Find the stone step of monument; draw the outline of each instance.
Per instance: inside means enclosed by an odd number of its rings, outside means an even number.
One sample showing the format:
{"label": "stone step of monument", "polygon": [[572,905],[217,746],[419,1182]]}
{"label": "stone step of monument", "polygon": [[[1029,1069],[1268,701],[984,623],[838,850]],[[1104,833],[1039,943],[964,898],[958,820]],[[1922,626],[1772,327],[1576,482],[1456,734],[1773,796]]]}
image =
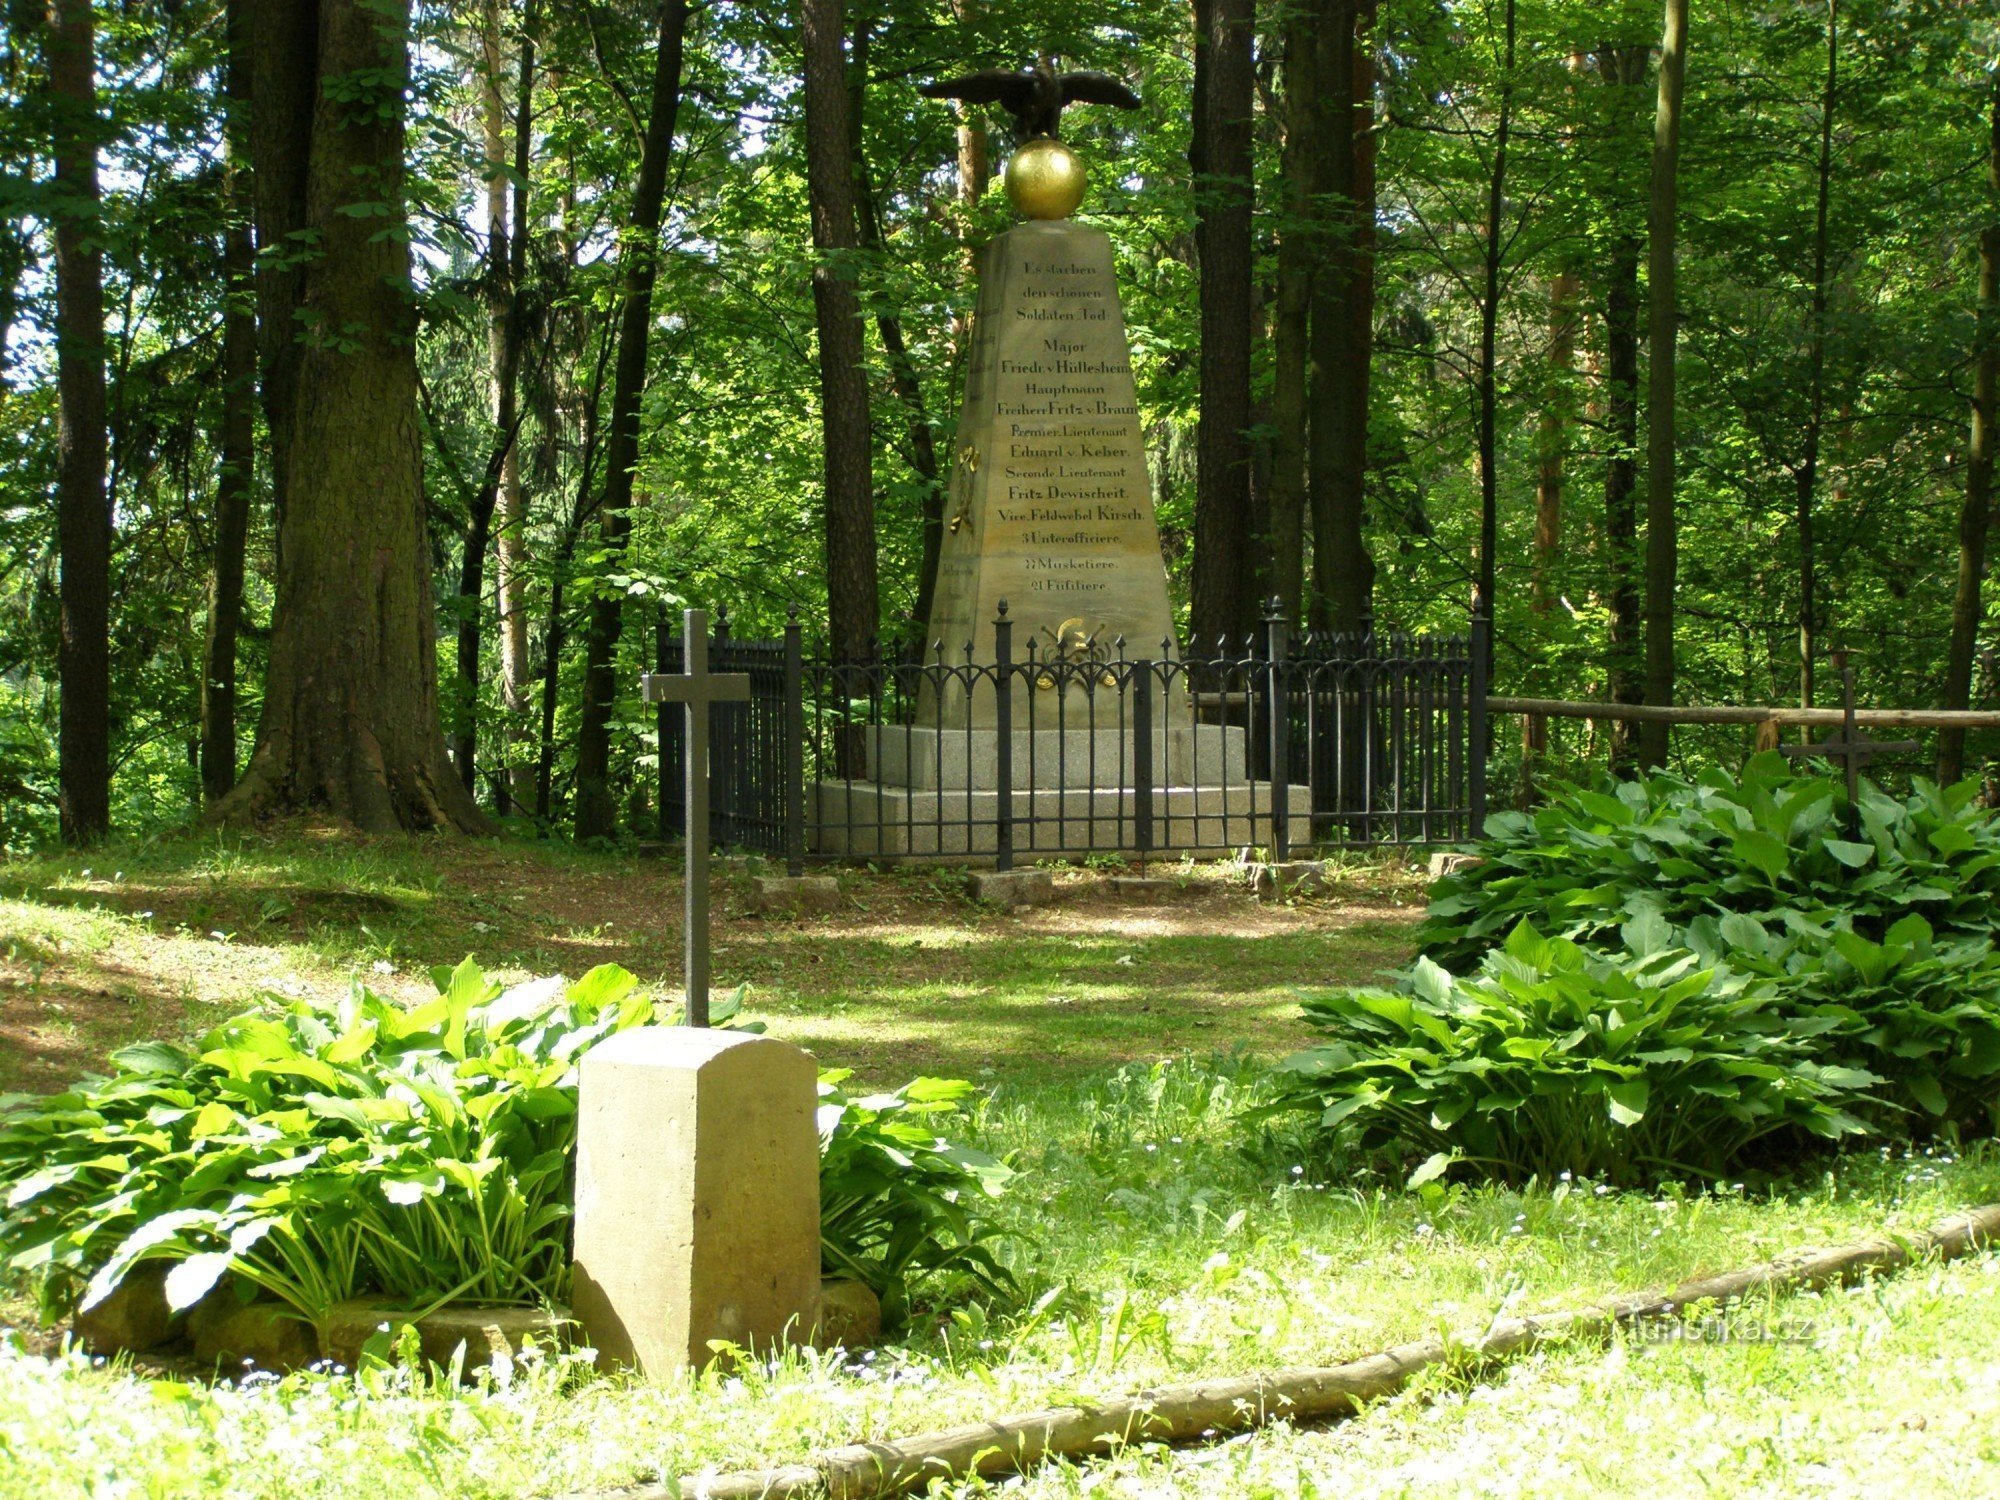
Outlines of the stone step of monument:
{"label": "stone step of monument", "polygon": [[[845,857],[979,857],[997,852],[998,790],[924,790],[867,783],[826,782],[811,790],[816,802],[815,853]],[[1074,858],[1096,853],[1137,851],[1136,796],[1130,788],[1044,789],[1014,792],[1012,848],[1019,858]],[[1153,789],[1153,852],[1164,856],[1269,844],[1272,828],[1270,783],[1245,783],[1202,786],[1163,786]],[[1288,804],[1289,839],[1302,848],[1311,841],[1310,788],[1291,786]]]}
{"label": "stone step of monument", "polygon": [[[868,731],[867,754],[871,780],[880,785],[920,789],[997,789],[1001,735],[996,729],[877,726]],[[1131,725],[1091,724],[1086,720],[1056,728],[1019,729],[1010,734],[1012,785],[1018,790],[1059,786],[1074,788],[1128,788],[1134,785],[1135,742]],[[1152,751],[1154,777],[1157,785],[1235,785],[1249,782],[1246,730],[1232,726],[1184,724],[1154,728]]]}

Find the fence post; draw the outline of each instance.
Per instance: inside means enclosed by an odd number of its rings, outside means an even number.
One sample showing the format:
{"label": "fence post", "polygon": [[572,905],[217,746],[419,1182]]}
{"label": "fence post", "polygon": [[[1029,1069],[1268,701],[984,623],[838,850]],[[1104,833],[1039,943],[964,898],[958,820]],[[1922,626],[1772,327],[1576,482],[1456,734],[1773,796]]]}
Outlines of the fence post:
{"label": "fence post", "polygon": [[[664,843],[670,838],[670,772],[668,758],[670,715],[676,712],[675,706],[662,700],[656,711],[657,758],[658,838]],[[657,608],[655,670],[663,676],[670,671],[670,612],[662,601]]]}
{"label": "fence post", "polygon": [[1143,871],[1146,856],[1155,846],[1153,791],[1154,787],[1153,724],[1153,662],[1145,657],[1132,663],[1134,737],[1133,741],[1134,841]]}
{"label": "fence post", "polygon": [[797,605],[791,606],[785,631],[784,686],[784,763],[783,812],[785,853],[788,874],[794,877],[804,874],[805,824],[804,757],[805,714],[803,700],[804,677],[801,622]]}
{"label": "fence post", "polygon": [[1492,645],[1492,622],[1488,613],[1488,603],[1481,594],[1475,593],[1470,625],[1467,724],[1468,840],[1481,838],[1486,818],[1487,787],[1489,670]]}
{"label": "fence post", "polygon": [[1013,750],[1012,741],[1013,699],[1012,625],[1006,601],[1000,600],[995,625],[996,751],[996,866],[1003,871],[1013,869]]}
{"label": "fence post", "polygon": [[1286,660],[1289,651],[1287,626],[1281,598],[1275,595],[1270,599],[1264,621],[1267,687],[1268,751],[1272,823],[1271,858],[1275,864],[1289,860],[1289,711]]}

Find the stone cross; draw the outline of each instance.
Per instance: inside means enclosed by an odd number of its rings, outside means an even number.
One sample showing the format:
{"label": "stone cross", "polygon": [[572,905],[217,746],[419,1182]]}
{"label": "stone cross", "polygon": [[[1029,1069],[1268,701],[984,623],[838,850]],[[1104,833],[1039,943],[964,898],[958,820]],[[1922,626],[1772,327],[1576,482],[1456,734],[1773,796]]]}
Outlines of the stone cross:
{"label": "stone cross", "polygon": [[1855,674],[1845,649],[1831,652],[1834,666],[1842,681],[1844,721],[1841,733],[1825,741],[1782,747],[1782,753],[1795,760],[1823,759],[1841,763],[1844,768],[1849,809],[1858,809],[1858,781],[1861,767],[1879,755],[1918,752],[1922,747],[1916,740],[1875,741],[1858,728],[1855,699]]}
{"label": "stone cross", "polygon": [[710,707],[713,703],[749,700],[751,683],[747,674],[709,672],[707,611],[690,608],[684,614],[682,672],[642,674],[642,695],[647,703],[679,703],[684,706],[685,826],[685,1024],[703,1029],[709,1025],[710,943],[709,854]]}

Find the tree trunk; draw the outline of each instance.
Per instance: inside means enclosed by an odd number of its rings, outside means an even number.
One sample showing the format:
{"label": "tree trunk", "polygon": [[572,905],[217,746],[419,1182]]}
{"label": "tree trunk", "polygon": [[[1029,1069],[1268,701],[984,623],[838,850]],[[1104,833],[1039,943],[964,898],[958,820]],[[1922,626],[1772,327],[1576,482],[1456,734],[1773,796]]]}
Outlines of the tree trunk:
{"label": "tree trunk", "polygon": [[[1488,188],[1483,287],[1480,306],[1480,349],[1477,382],[1479,475],[1481,492],[1480,549],[1478,563],[1478,596],[1481,610],[1490,616],[1496,602],[1495,581],[1497,541],[1497,329],[1504,249],[1503,236],[1507,156],[1513,115],[1513,80],[1517,32],[1515,0],[1506,0],[1503,10],[1503,54],[1501,83]],[[1488,661],[1489,684],[1492,663]]]}
{"label": "tree trunk", "polygon": [[[321,810],[371,831],[425,828],[484,829],[484,820],[450,770],[439,724],[430,566],[425,537],[413,297],[408,253],[403,226],[404,100],[409,81],[409,0],[321,0],[312,68],[293,83],[315,94],[305,167],[305,226],[317,251],[303,271],[300,320],[307,329],[338,330],[340,336],[299,344],[296,395],[289,436],[291,471],[283,518],[270,663],[257,748],[241,783],[212,810],[218,818],[247,819],[269,813]],[[389,212],[354,213],[356,202],[385,203]]]}
{"label": "tree trunk", "polygon": [[[1649,340],[1645,678],[1647,701],[1669,706],[1675,697],[1674,598],[1677,576],[1675,361],[1676,333],[1676,232],[1679,150],[1688,20],[1688,0],[1666,0],[1651,175],[1648,264]],[[1650,722],[1638,731],[1641,764],[1659,766],[1668,758],[1669,726]]]}
{"label": "tree trunk", "polygon": [[73,844],[91,841],[108,832],[110,819],[109,688],[109,569],[112,522],[106,479],[105,356],[97,139],[100,127],[95,95],[95,31],[91,0],[52,0],[49,10],[48,57],[55,192],[61,204],[54,217],[57,299],[56,340],[58,363],[58,538],[60,562],[59,709],[59,811],[62,837]]}
{"label": "tree trunk", "polygon": [[1808,406],[1801,461],[1795,473],[1796,513],[1800,554],[1800,594],[1798,623],[1800,707],[1814,706],[1817,621],[1815,524],[1816,490],[1825,411],[1824,379],[1829,250],[1829,212],[1833,127],[1838,81],[1838,0],[1827,0],[1827,48],[1818,151],[1812,285],[1808,335]]}
{"label": "tree trunk", "polygon": [[[921,490],[922,551],[914,620],[921,653],[921,633],[927,628],[942,541],[945,485],[939,471],[934,433],[927,409],[920,375],[907,347],[900,316],[884,303],[876,309],[875,320],[892,385],[905,412],[907,459]],[[877,201],[863,143],[863,129],[872,17],[856,21],[849,90],[849,124],[855,172],[856,216],[861,247],[879,264],[887,257]]]}
{"label": "tree trunk", "polygon": [[1321,63],[1319,149],[1315,183],[1331,222],[1312,287],[1309,476],[1314,527],[1316,591],[1312,623],[1322,628],[1359,631],[1372,614],[1373,567],[1363,532],[1373,311],[1374,141],[1372,125],[1374,0],[1326,0],[1319,17]]}
{"label": "tree trunk", "polygon": [[[495,184],[489,184],[489,225],[508,231],[505,282],[498,287],[489,325],[490,359],[496,375],[493,396],[495,424],[505,445],[495,516],[501,696],[506,715],[504,771],[499,783],[503,813],[529,807],[535,790],[532,770],[522,751],[528,740],[525,719],[530,707],[530,664],[526,588],[528,564],[519,446],[518,389],[521,355],[520,308],[528,245],[527,217],[535,74],[536,0],[528,0],[522,23],[512,143],[514,169],[511,212],[504,210]],[[496,84],[488,99],[487,145],[496,160],[506,120]],[[497,31],[492,66],[499,63]]]}
{"label": "tree trunk", "polygon": [[862,661],[873,651],[878,621],[877,561],[873,510],[869,403],[862,358],[862,331],[853,262],[858,243],[841,0],[803,0],[804,103],[807,126],[807,172],[813,242],[818,258],[812,280],[818,339],[824,461],[824,522],[831,647],[835,660]]}
{"label": "tree trunk", "polygon": [[[500,0],[485,0],[482,18],[482,119],[487,170],[485,180],[487,217],[486,298],[488,315],[489,397],[498,438],[472,498],[460,573],[454,749],[461,780],[475,798],[485,558],[498,521],[500,562],[499,599],[504,693],[510,632],[516,637],[514,663],[523,676],[506,700],[510,715],[525,703],[526,622],[523,608],[521,497],[517,436],[520,344],[517,309],[526,238],[509,234],[508,183],[513,178],[513,220],[522,223],[531,126],[533,51],[531,37],[523,35],[515,114],[510,123],[503,84],[505,59]],[[514,800],[513,777],[526,768],[509,766],[495,781],[497,804],[506,812]],[[504,739],[511,745],[516,732],[511,724]]]}
{"label": "tree trunk", "polygon": [[1272,559],[1272,587],[1288,620],[1303,620],[1305,543],[1307,392],[1310,336],[1309,327],[1318,209],[1315,186],[1314,122],[1317,116],[1319,75],[1313,19],[1306,7],[1296,4],[1287,13],[1284,41],[1284,138],[1281,157],[1282,216],[1277,249],[1277,279],[1272,322],[1271,466],[1268,504]]}
{"label": "tree trunk", "polygon": [[[1566,268],[1551,278],[1549,297],[1549,336],[1546,377],[1536,435],[1537,473],[1530,606],[1539,623],[1554,612],[1557,600],[1553,577],[1561,553],[1563,496],[1568,440],[1567,404],[1576,351],[1578,277]],[[1547,719],[1539,714],[1523,716],[1523,753],[1528,776],[1532,778],[1535,763],[1547,753]]]}
{"label": "tree trunk", "polygon": [[[1992,495],[1995,460],[1996,389],[2000,389],[2000,71],[1994,75],[1988,166],[1988,220],[1981,234],[1979,288],[1974,360],[1974,382],[1965,490],[1959,524],[1959,560],[1945,688],[1946,708],[1969,707],[1972,670],[1982,612],[1981,591],[1985,569],[1987,536],[1994,521]],[[1962,730],[1946,730],[1940,735],[1939,780],[1954,783],[1964,775],[1964,736]]]}
{"label": "tree trunk", "polygon": [[1254,19],[1252,0],[1197,0],[1195,170],[1200,321],[1199,396],[1191,617],[1191,635],[1196,642],[1244,639],[1258,618],[1254,563],[1249,440],[1254,299],[1253,187]]}
{"label": "tree trunk", "polygon": [[283,521],[290,492],[292,427],[303,345],[298,318],[308,267],[317,253],[307,223],[307,174],[312,145],[321,0],[250,0],[252,99],[250,147],[258,261],[256,314],[261,388],[270,453],[269,471],[279,547],[284,543]]}
{"label": "tree trunk", "polygon": [[254,423],[257,377],[257,332],[254,309],[255,273],[247,151],[251,101],[251,17],[249,0],[230,0],[226,8],[227,39],[224,191],[229,219],[225,229],[221,418],[218,442],[220,464],[216,481],[213,564],[210,582],[201,705],[200,767],[205,802],[213,804],[228,793],[236,778],[236,653],[242,613],[246,539],[254,472]]}
{"label": "tree trunk", "polygon": [[[1634,705],[1645,701],[1642,655],[1643,618],[1639,580],[1636,510],[1639,352],[1639,243],[1635,235],[1614,224],[1609,246],[1604,317],[1606,388],[1604,399],[1610,450],[1605,479],[1606,581],[1610,604],[1607,649],[1607,685],[1612,702]],[[1602,60],[1607,85],[1634,88],[1643,80],[1649,52],[1641,46],[1608,50]],[[1615,770],[1628,766],[1636,750],[1634,727],[1618,720],[1610,727],[1610,759]]]}
{"label": "tree trunk", "polygon": [[[623,554],[631,529],[630,511],[640,436],[641,400],[645,383],[660,221],[680,94],[687,0],[662,0],[646,133],[628,232],[622,242],[620,325],[605,450],[604,494],[599,506],[605,550],[613,559]],[[577,740],[575,826],[577,838],[609,837],[616,827],[617,802],[610,784],[610,725],[617,690],[615,652],[622,626],[624,598],[602,593],[590,604],[585,644],[585,674]]]}

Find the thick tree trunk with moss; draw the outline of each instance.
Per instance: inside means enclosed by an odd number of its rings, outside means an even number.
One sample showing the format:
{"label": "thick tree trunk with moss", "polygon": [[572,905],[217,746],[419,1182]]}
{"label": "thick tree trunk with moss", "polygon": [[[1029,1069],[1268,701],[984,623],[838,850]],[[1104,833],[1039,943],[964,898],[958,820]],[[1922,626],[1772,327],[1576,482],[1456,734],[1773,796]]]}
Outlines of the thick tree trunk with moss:
{"label": "thick tree trunk with moss", "polygon": [[60,201],[53,228],[56,264],[59,458],[57,524],[60,562],[59,705],[59,812],[62,837],[73,844],[95,839],[109,830],[109,577],[112,519],[106,484],[105,359],[95,83],[95,32],[91,0],[55,0],[49,10],[48,55],[55,188]]}
{"label": "thick tree trunk with moss", "polygon": [[404,95],[408,82],[408,0],[320,0],[310,71],[285,82],[313,92],[302,223],[317,251],[301,268],[297,360],[270,664],[257,748],[241,783],[213,809],[217,818],[243,820],[279,813],[323,812],[371,831],[438,828],[478,831],[486,825],[447,760],[439,721],[432,591],[425,532],[414,337],[417,318],[404,237],[383,231],[403,223]]}

